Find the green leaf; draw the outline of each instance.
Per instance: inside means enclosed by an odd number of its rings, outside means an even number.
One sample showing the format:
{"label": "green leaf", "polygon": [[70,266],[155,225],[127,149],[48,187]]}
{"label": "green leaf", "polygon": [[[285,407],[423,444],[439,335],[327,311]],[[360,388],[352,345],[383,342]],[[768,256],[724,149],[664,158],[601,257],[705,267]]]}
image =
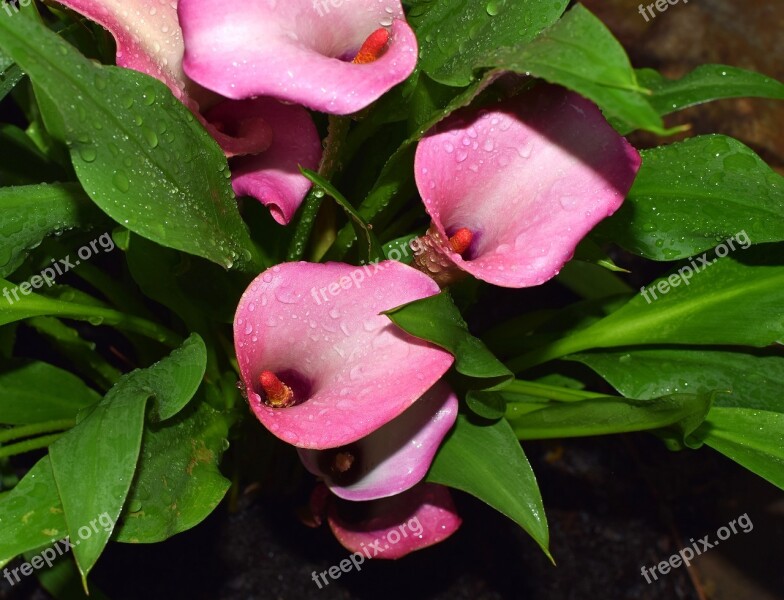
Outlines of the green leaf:
{"label": "green leaf", "polygon": [[[50,447],[50,457],[68,528],[72,535],[98,517],[106,514],[115,524],[129,492],[139,456],[148,399],[154,399],[149,415],[152,421],[163,421],[177,414],[193,396],[201,383],[206,365],[206,347],[199,336],[191,336],[179,349],[151,367],[125,375],[87,417]],[[84,579],[97,561],[112,532],[100,529],[73,549],[81,574]]]}
{"label": "green leaf", "polygon": [[482,341],[472,335],[456,306],[447,292],[442,293],[409,303],[385,312],[394,323],[413,336],[434,343],[455,355],[455,367],[458,372],[470,378],[491,380],[483,383],[483,387],[490,387],[512,378],[512,374],[487,348]]}
{"label": "green leaf", "polygon": [[3,100],[16,86],[20,82],[24,76],[23,71],[7,56],[0,51],[0,100]]}
{"label": "green leaf", "polygon": [[308,179],[325,192],[337,202],[346,213],[354,227],[357,237],[365,237],[367,245],[361,255],[369,262],[379,260],[383,260],[384,254],[376,237],[364,219],[351,204],[332,184],[315,172],[306,168],[300,167],[301,173]]}
{"label": "green leaf", "polygon": [[624,396],[642,399],[648,399],[671,393],[683,392],[704,393],[714,390],[723,390],[727,392],[718,394],[714,404],[718,407],[740,407],[765,411],[784,412],[784,398],[780,395],[784,384],[784,358],[764,351],[750,354],[737,351],[683,348],[648,349],[644,348],[625,351],[584,353],[570,356],[566,358],[588,365]]}
{"label": "green leaf", "polygon": [[56,540],[64,538],[68,532],[52,471],[49,457],[43,457],[11,491],[0,499],[0,529],[4,533],[0,538],[0,563],[6,563],[20,554],[44,546],[52,546]]}
{"label": "green leaf", "polygon": [[717,408],[712,411],[706,424],[699,432],[705,443],[780,488],[784,490],[784,413],[735,408]]}
{"label": "green leaf", "polygon": [[680,79],[672,80],[666,78],[653,69],[640,69],[636,71],[638,80],[643,87],[650,89],[653,93],[649,100],[656,111],[663,116],[679,110],[710,101],[729,98],[756,97],[784,100],[784,84],[762,74],[727,65],[701,65]]}
{"label": "green leaf", "polygon": [[[69,300],[53,298],[34,293],[29,288],[27,296],[21,287],[26,281],[18,286],[0,278],[0,286],[7,302],[0,300],[0,325],[39,316],[54,316],[87,321],[93,324],[110,324],[118,328],[138,333],[172,346],[178,345],[180,338],[176,334],[157,324],[144,319],[105,308],[97,301],[90,301],[88,296],[66,289],[63,296],[73,298]],[[39,288],[44,285],[39,280]]]}
{"label": "green leaf", "polygon": [[784,385],[784,358],[767,351],[748,354],[735,351],[718,351],[703,349],[642,349],[629,352],[603,352],[579,354],[567,358],[587,364],[624,395],[645,398],[672,391],[687,390],[699,393],[713,389],[727,391],[718,395],[706,423],[694,437],[700,440],[780,487],[784,488],[784,456],[781,451],[783,443],[780,414],[784,414],[784,400],[781,396],[781,390]]}
{"label": "green leaf", "polygon": [[427,5],[427,10],[415,9],[410,12],[409,19],[415,28],[420,47],[420,67],[437,82],[457,87],[466,86],[471,82],[474,68],[479,58],[496,48],[529,42],[540,32],[557,21],[568,5],[568,0],[529,0],[522,2],[506,0],[436,0]]}
{"label": "green leaf", "polygon": [[187,409],[176,418],[163,424],[149,425],[145,430],[142,448],[143,457],[122,515],[122,521],[117,530],[115,539],[122,542],[139,543],[151,543],[163,541],[200,523],[217,507],[231,484],[219,473],[218,464],[227,443],[228,423],[225,417],[205,404],[201,403],[195,407]]}
{"label": "green leaf", "polygon": [[[719,259],[687,278],[688,273],[681,269],[683,276],[673,273],[670,277],[678,284],[665,294],[649,291],[658,286],[658,281],[646,288],[649,300],[638,294],[620,309],[596,323],[508,363],[509,368],[515,372],[546,361],[590,349],[660,344],[697,345],[745,345],[763,347],[784,338],[784,316],[780,308],[784,303],[784,266],[775,263],[782,256],[779,245],[748,249],[738,258],[730,257]],[[659,282],[671,285],[662,278]]]}
{"label": "green leaf", "polygon": [[784,240],[784,178],[777,174],[751,150],[733,138],[711,134],[642,152],[643,164],[627,199],[618,212],[599,226],[596,232],[606,239],[622,246],[632,252],[654,260],[673,260],[689,257],[713,247],[718,243],[744,232],[753,244]]}
{"label": "green leaf", "polygon": [[557,280],[560,284],[587,300],[599,300],[613,296],[632,293],[633,291],[628,284],[605,267],[595,264],[574,260],[566,264],[558,275]]}
{"label": "green leaf", "polygon": [[[661,118],[643,95],[645,91],[640,87],[624,49],[602,22],[579,3],[560,20],[530,43],[522,43],[512,47],[503,47],[487,53],[475,66],[491,67],[535,76],[575,91],[596,103],[607,116],[633,129],[639,128],[661,134],[671,133],[663,127]],[[526,11],[528,3],[519,3],[521,10]]]}
{"label": "green leaf", "polygon": [[471,410],[476,414],[486,419],[495,420],[502,418],[505,415],[507,408],[506,398],[503,392],[484,392],[473,390],[467,393],[466,399],[466,403]]}
{"label": "green leaf", "polygon": [[674,394],[655,399],[643,400],[611,397],[588,399],[577,402],[554,403],[533,412],[516,417],[510,421],[515,433],[521,439],[542,439],[591,436],[660,429],[675,426],[684,440],[700,426],[711,409],[713,394]]}
{"label": "green leaf", "polygon": [[62,117],[74,167],[86,191],[98,206],[115,220],[138,234],[164,245],[206,258],[227,268],[251,262],[256,252],[238,212],[228,180],[229,172],[225,157],[219,147],[188,110],[157,80],[132,70],[100,66],[80,55],[67,43],[41,25],[29,19],[14,19],[0,14],[0,47],[28,73],[31,79],[55,104]]}
{"label": "green leaf", "polygon": [[5,277],[11,273],[23,262],[29,251],[39,245],[44,238],[53,233],[58,233],[75,228],[86,228],[102,220],[103,216],[95,207],[77,184],[53,184],[0,188],[0,277]]}
{"label": "green leaf", "polygon": [[74,179],[60,165],[51,161],[36,145],[28,133],[11,124],[0,124],[0,184],[4,186],[17,186],[45,182],[64,181]]}
{"label": "green leaf", "polygon": [[35,317],[27,320],[26,324],[50,340],[56,350],[67,357],[75,371],[94,382],[101,390],[107,390],[120,378],[121,372],[96,351],[96,344],[81,337],[79,333],[75,328],[67,326],[61,321],[52,317]]}
{"label": "green leaf", "polygon": [[511,519],[523,528],[552,560],[549,551],[549,533],[542,499],[535,476],[525,455],[509,424],[503,419],[489,425],[476,425],[462,415],[457,420],[456,427],[440,449],[431,467],[427,480],[461,490],[475,496]]}
{"label": "green leaf", "polygon": [[43,362],[23,362],[4,367],[0,375],[0,422],[13,425],[33,424],[53,420],[75,418],[79,411],[98,402],[101,398],[95,391],[87,387],[82,380],[68,372]]}
{"label": "green leaf", "polygon": [[[36,572],[36,576],[44,589],[56,600],[109,600],[109,598],[91,582],[89,586],[89,596],[85,593],[77,567],[71,557],[65,557],[55,562],[51,568],[47,567]],[[31,560],[32,556],[26,556],[26,560]]]}

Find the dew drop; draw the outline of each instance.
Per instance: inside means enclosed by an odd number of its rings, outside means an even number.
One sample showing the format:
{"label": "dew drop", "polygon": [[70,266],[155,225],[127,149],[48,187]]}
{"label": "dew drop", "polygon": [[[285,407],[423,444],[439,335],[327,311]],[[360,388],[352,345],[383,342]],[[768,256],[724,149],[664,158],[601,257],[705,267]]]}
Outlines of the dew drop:
{"label": "dew drop", "polygon": [[129,179],[127,175],[124,171],[120,170],[115,172],[113,176],[112,181],[115,187],[120,191],[124,193],[129,191],[130,187],[130,183]]}

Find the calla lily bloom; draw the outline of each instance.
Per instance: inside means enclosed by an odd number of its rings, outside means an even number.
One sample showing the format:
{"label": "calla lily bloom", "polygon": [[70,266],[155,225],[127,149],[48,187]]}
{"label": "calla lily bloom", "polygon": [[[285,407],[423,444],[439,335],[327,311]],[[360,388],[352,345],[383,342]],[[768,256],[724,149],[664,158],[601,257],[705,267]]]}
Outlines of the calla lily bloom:
{"label": "calla lily bloom", "polygon": [[404,413],[367,436],[350,445],[328,450],[297,450],[304,465],[310,472],[321,477],[334,494],[344,499],[354,501],[366,501],[395,495],[411,488],[424,478],[442,441],[456,421],[459,400],[446,383],[439,382]]}
{"label": "calla lily bloom", "polygon": [[401,263],[386,261],[372,266],[358,267],[338,263],[312,264],[303,262],[281,264],[266,271],[253,281],[240,300],[234,322],[235,345],[240,371],[250,405],[259,420],[277,437],[300,448],[325,449],[346,446],[370,434],[400,415],[424,394],[451,366],[453,359],[450,353],[401,331],[382,312],[406,303],[439,293],[438,287],[429,277]]}
{"label": "calla lily bloom", "polygon": [[458,530],[463,521],[458,515],[449,489],[440,485],[428,483],[420,483],[407,491],[387,498],[360,503],[348,502],[331,496],[322,485],[316,489],[311,498],[311,509],[317,525],[321,522],[321,515],[326,514],[329,525],[338,541],[348,550],[372,559],[398,559],[410,553],[442,542]]}
{"label": "calla lily bloom", "polygon": [[180,0],[179,11],[185,42],[184,68],[189,77],[203,86],[228,98],[243,99],[258,96],[269,96],[331,114],[350,114],[363,109],[410,75],[415,68],[418,50],[415,35],[407,23],[399,0],[346,0],[339,3],[326,0]]}
{"label": "calla lily bloom", "polygon": [[228,100],[205,89],[188,78],[182,68],[184,45],[177,14],[177,1],[141,0],[57,0],[62,4],[105,27],[117,41],[116,64],[155,77],[167,85],[175,96],[195,114],[229,157],[241,157],[231,161],[234,190],[239,195],[253,196],[269,207],[275,220],[282,224],[287,223],[302,201],[311,184],[299,173],[298,165],[314,169],[318,167],[322,150],[319,135],[309,114],[302,107],[286,105],[271,99],[260,98],[243,102]]}
{"label": "calla lily bloom", "polygon": [[463,272],[498,286],[517,288],[539,285],[556,275],[572,256],[579,241],[600,221],[615,212],[621,205],[632,184],[642,161],[637,151],[608,124],[597,107],[577,94],[544,84],[529,93],[484,110],[463,110],[444,120],[419,143],[415,159],[415,180],[432,224],[428,234],[419,241],[428,250],[419,255],[417,265],[445,286]]}

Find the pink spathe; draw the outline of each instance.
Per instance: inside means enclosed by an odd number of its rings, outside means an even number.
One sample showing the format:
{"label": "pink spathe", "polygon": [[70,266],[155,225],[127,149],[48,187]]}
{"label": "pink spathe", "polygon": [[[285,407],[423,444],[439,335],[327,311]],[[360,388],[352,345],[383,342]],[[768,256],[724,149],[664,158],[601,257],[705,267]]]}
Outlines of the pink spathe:
{"label": "pink spathe", "polygon": [[440,381],[421,398],[399,416],[367,436],[340,450],[350,456],[352,462],[346,472],[335,470],[336,450],[298,450],[304,465],[313,474],[321,477],[334,494],[344,499],[354,501],[365,501],[391,496],[410,489],[424,478],[442,441],[456,421],[458,409],[458,399],[446,383]]}
{"label": "pink spathe", "polygon": [[[264,272],[253,281],[240,300],[234,321],[235,349],[250,405],[259,420],[277,437],[300,448],[325,449],[348,445],[368,435],[401,414],[427,391],[451,366],[454,358],[448,352],[411,336],[394,325],[382,312],[406,303],[438,293],[438,286],[427,276],[401,263],[386,261],[366,270],[340,263],[314,264],[302,262],[281,264]],[[295,406],[274,409],[266,404],[257,379],[265,371],[272,372],[295,392]],[[316,292],[322,289],[341,289],[325,301]]]}
{"label": "pink spathe", "polygon": [[[366,107],[413,72],[417,59],[418,47],[414,33],[407,23],[399,0],[345,0],[341,2],[322,2],[314,0],[180,0],[179,12],[185,40],[184,70],[190,77],[203,86],[228,98],[241,99],[264,95],[295,103],[329,114],[351,114]],[[353,60],[365,41],[380,28],[387,28],[390,34],[386,50],[375,60],[366,64],[352,64]]]}
{"label": "pink spathe", "polygon": [[[439,264],[445,262],[482,280],[500,286],[516,288],[539,285],[555,276],[572,255],[578,243],[598,222],[617,211],[632,185],[641,162],[638,152],[608,124],[597,107],[580,96],[554,86],[540,85],[533,91],[483,110],[465,109],[445,119],[418,144],[415,160],[415,177],[424,205],[432,220],[432,231],[427,241],[441,253],[432,262]],[[470,246],[459,255],[448,242],[449,237],[465,227],[472,233]]]}

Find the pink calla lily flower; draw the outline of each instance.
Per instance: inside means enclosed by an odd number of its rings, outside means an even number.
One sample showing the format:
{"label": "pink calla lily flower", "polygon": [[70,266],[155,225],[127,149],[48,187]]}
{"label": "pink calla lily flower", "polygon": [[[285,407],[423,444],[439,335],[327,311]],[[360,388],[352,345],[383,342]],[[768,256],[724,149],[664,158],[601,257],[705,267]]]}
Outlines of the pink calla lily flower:
{"label": "pink calla lily flower", "polygon": [[343,499],[354,501],[364,501],[388,497],[408,490],[424,478],[442,441],[456,421],[459,400],[446,383],[439,382],[420,399],[399,416],[367,436],[350,445],[330,450],[318,450],[298,449],[299,454],[306,468],[312,473],[322,477],[332,492]]}
{"label": "pink calla lily flower", "polygon": [[400,305],[438,293],[438,286],[427,276],[401,263],[386,261],[372,266],[358,267],[342,264],[285,263],[267,270],[252,282],[239,302],[234,323],[235,345],[240,370],[250,405],[259,420],[277,437],[300,448],[325,449],[346,446],[370,434],[401,414],[426,392],[451,366],[454,357],[444,350],[406,334],[380,313]]}
{"label": "pink calla lily flower", "polygon": [[238,197],[247,196],[259,199],[270,211],[275,221],[283,225],[289,223],[311,186],[311,182],[299,173],[298,164],[313,170],[318,168],[321,159],[322,149],[318,132],[309,113],[299,106],[285,104],[271,98],[262,97],[243,101],[225,101],[209,111],[206,116],[213,122],[233,126],[248,121],[252,122],[260,114],[271,129],[271,145],[265,152],[237,157],[231,160],[231,168],[233,188]]}
{"label": "pink calla lily flower", "polygon": [[179,11],[185,42],[184,68],[189,77],[203,86],[228,98],[241,99],[264,95],[332,114],[350,114],[365,108],[387,91],[407,78],[415,68],[418,50],[415,35],[407,23],[399,0],[346,0],[340,3],[321,0],[180,0]]}
{"label": "pink calla lily flower", "polygon": [[445,286],[464,273],[502,287],[518,288],[539,285],[556,275],[572,256],[579,241],[600,221],[615,212],[621,205],[632,184],[642,161],[637,151],[608,124],[597,107],[577,94],[544,84],[529,93],[484,110],[463,110],[444,120],[419,143],[415,159],[415,181],[433,224],[421,243],[429,249],[418,256],[417,265]]}
{"label": "pink calla lily flower", "polygon": [[457,531],[463,520],[458,516],[449,488],[437,484],[421,483],[406,491],[384,499],[358,503],[345,501],[330,495],[323,486],[316,488],[311,498],[311,509],[317,525],[321,522],[322,515],[326,513],[329,525],[337,540],[348,550],[370,559],[399,559],[410,553],[444,541]]}
{"label": "pink calla lily flower", "polygon": [[270,209],[276,221],[285,225],[299,206],[311,185],[299,172],[298,165],[314,169],[318,167],[322,151],[319,134],[308,112],[300,106],[285,105],[272,99],[260,98],[245,102],[228,100],[203,88],[185,75],[182,64],[184,49],[183,38],[177,15],[177,0],[162,2],[158,0],[57,0],[62,4],[103,26],[115,37],[117,45],[116,61],[119,66],[142,72],[158,79],[167,85],[175,96],[193,112],[221,147],[231,162],[235,194],[255,197]]}

